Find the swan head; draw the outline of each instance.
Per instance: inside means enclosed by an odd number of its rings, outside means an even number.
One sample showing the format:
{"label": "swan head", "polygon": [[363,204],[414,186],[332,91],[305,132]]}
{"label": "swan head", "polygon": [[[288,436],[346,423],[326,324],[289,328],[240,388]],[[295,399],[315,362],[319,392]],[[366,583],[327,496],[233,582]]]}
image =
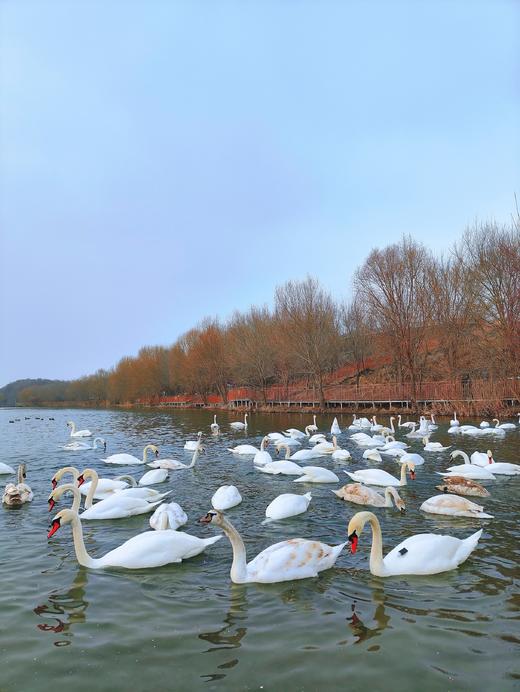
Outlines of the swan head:
{"label": "swan head", "polygon": [[489,463],[494,463],[493,455],[492,451],[488,449],[487,451],[487,455]]}
{"label": "swan head", "polygon": [[[361,534],[365,523],[364,516],[366,513],[360,512],[353,516],[349,523],[347,530],[348,540],[350,544],[351,552],[353,555],[356,552],[358,544],[359,537]],[[363,517],[363,520],[360,518]]]}
{"label": "swan head", "polygon": [[74,516],[77,516],[77,513],[69,509],[64,509],[57,514],[53,519],[47,536],[49,538],[55,534],[64,524],[69,523],[73,520]]}
{"label": "swan head", "polygon": [[77,488],[72,484],[64,484],[55,489],[53,489],[47,500],[49,506],[48,509],[49,512],[53,510],[56,504],[56,501],[67,491],[73,492],[73,494],[78,492]]}
{"label": "swan head", "polygon": [[222,526],[223,524],[224,517],[223,513],[217,510],[212,509],[199,519],[199,523],[206,524],[214,524],[218,526]]}

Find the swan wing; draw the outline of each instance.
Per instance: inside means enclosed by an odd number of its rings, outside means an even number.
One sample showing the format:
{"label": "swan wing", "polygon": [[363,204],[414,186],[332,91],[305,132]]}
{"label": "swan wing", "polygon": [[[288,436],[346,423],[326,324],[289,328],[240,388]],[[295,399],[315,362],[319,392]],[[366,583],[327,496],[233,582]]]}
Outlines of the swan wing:
{"label": "swan wing", "polygon": [[142,464],[145,462],[143,460],[139,459],[133,455],[125,453],[121,453],[112,455],[104,459],[100,459],[105,463],[110,464],[133,465]]}
{"label": "swan wing", "polygon": [[253,582],[269,583],[294,580],[317,576],[318,572],[330,566],[330,558],[334,548],[320,542],[297,538],[277,543],[267,548],[256,556],[247,566],[248,575]]}
{"label": "swan wing", "polygon": [[413,574],[422,575],[433,574],[454,569],[466,559],[476,546],[483,530],[481,530],[466,539],[461,540],[451,536],[432,534],[419,534],[406,539],[393,549],[383,560],[384,567],[388,574]]}

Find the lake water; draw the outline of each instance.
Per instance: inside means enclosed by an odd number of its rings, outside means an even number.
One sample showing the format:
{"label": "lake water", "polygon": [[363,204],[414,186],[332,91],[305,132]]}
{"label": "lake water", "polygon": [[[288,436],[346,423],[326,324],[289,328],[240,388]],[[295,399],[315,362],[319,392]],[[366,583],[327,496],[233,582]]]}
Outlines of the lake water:
{"label": "lake water", "polygon": [[[203,429],[206,451],[193,470],[170,473],[170,480],[156,488],[169,489],[190,517],[184,531],[203,537],[215,536],[216,529],[198,524],[217,486],[232,483],[239,488],[244,502],[227,514],[245,538],[249,560],[269,544],[299,535],[333,544],[345,541],[348,519],[361,508],[338,499],[330,491],[340,485],[294,485],[290,477],[274,477],[254,471],[250,457],[235,458],[226,448],[245,441],[258,445],[263,434],[289,427],[304,428],[313,417],[299,414],[251,414],[248,433],[232,434],[227,425],[237,414],[217,413],[223,434],[213,439],[208,432],[214,415],[208,411],[163,412],[0,409],[1,460],[14,466],[23,461],[36,499],[19,510],[0,509],[0,577],[0,688],[3,692],[70,688],[75,692],[129,689],[135,692],[177,690],[398,690],[402,692],[445,690],[510,690],[520,687],[520,627],[518,494],[520,477],[503,477],[489,485],[491,498],[471,498],[496,517],[491,522],[422,514],[418,508],[422,501],[435,493],[436,471],[449,466],[449,453],[424,455],[427,463],[417,469],[417,480],[401,490],[408,509],[404,515],[388,509],[374,509],[382,523],[385,553],[411,533],[438,532],[464,537],[484,527],[479,547],[459,569],[436,576],[376,578],[369,573],[370,529],[364,531],[355,556],[346,548],[334,568],[313,579],[269,585],[235,585],[230,582],[231,546],[226,538],[181,565],[137,571],[83,569],[77,564],[69,525],[48,540],[50,478],[61,465],[92,466],[110,478],[127,471],[139,476],[144,468],[104,466],[99,450],[76,453],[59,450],[68,440],[67,419],[106,438],[108,454],[125,451],[141,456],[145,443],[157,443],[163,456],[189,461],[192,456],[181,447]],[[148,515],[128,519],[84,523],[86,546],[92,556],[99,556],[148,527]],[[470,452],[492,448],[497,461],[520,462],[520,429],[508,433],[501,440],[448,436],[445,421],[432,439]],[[306,514],[262,527],[266,505],[278,494],[310,490],[314,497]],[[362,453],[344,432],[338,441],[354,455],[354,462],[336,463],[325,457],[311,463],[334,470],[346,484],[342,468],[366,468]],[[330,431],[332,416],[318,415],[319,430]],[[399,467],[391,458],[381,466],[396,475]],[[343,429],[352,421],[350,415],[339,417]],[[422,444],[414,441],[411,451],[420,451]],[[10,477],[1,476],[2,488]]]}

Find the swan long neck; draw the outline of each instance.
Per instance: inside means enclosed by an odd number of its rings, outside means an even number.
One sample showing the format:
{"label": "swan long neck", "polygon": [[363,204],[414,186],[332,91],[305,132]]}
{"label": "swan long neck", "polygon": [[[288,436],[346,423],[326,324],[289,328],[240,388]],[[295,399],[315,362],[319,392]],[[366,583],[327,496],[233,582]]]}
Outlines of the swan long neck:
{"label": "swan long neck", "polygon": [[402,463],[401,465],[400,482],[400,486],[406,486],[407,484],[407,472],[408,466],[406,463]]}
{"label": "swan long neck", "polygon": [[461,450],[457,450],[453,452],[452,458],[454,458],[458,456],[460,456],[464,459],[464,463],[467,464],[471,464],[471,462],[466,452],[465,452]]}
{"label": "swan long neck", "polygon": [[55,501],[59,500],[65,492],[71,492],[73,495],[73,503],[71,508],[73,512],[79,513],[80,508],[81,496],[79,489],[75,485],[71,484],[66,484],[59,486],[53,491],[52,496]]}
{"label": "swan long neck", "polygon": [[394,423],[394,417],[390,417],[390,429],[392,434],[396,433],[395,432]]}
{"label": "swan long neck", "polygon": [[98,483],[99,478],[97,472],[93,469],[85,469],[83,473],[83,477],[90,478],[91,482],[88,492],[85,499],[84,504],[85,509],[88,509],[92,507],[93,500],[95,493],[97,489]]}
{"label": "swan long neck", "polygon": [[73,436],[76,431],[76,426],[74,422],[72,421],[71,420],[70,425],[71,431],[70,436]]}
{"label": "swan long neck", "polygon": [[136,487],[139,485],[134,477],[130,475],[125,474],[123,475],[118,476],[113,480],[116,480],[128,482],[131,487]]}
{"label": "swan long neck", "polygon": [[147,463],[147,454],[149,449],[152,450],[154,450],[154,446],[150,444],[148,445],[146,445],[143,450],[143,463]]}
{"label": "swan long neck", "polygon": [[200,453],[200,440],[194,451],[190,464],[185,467],[188,468],[193,468],[195,465],[197,460]]}
{"label": "swan long neck", "polygon": [[66,466],[58,470],[54,476],[56,482],[60,481],[63,476],[67,473],[71,473],[73,477],[73,481],[76,482],[78,478],[79,474],[79,470],[75,467],[70,466]]}
{"label": "swan long neck", "polygon": [[397,500],[400,499],[398,494],[394,487],[390,486],[385,489],[385,507],[392,507],[394,503],[397,508]]}
{"label": "swan long neck", "polygon": [[367,522],[370,523],[372,530],[372,542],[370,556],[370,572],[376,576],[385,576],[385,569],[383,561],[382,546],[382,534],[379,522],[376,516],[371,512],[361,512],[359,516],[359,520],[361,524],[361,530]]}
{"label": "swan long neck", "polygon": [[236,583],[243,583],[247,581],[247,561],[245,545],[239,533],[231,523],[223,516],[219,524],[222,529],[230,541],[233,552],[233,559],[230,572],[231,580]]}
{"label": "swan long neck", "polygon": [[95,560],[89,556],[85,547],[81,521],[76,511],[71,519],[74,545],[77,559],[80,565],[87,567],[92,567],[96,564],[96,560]]}
{"label": "swan long neck", "polygon": [[103,445],[105,441],[104,440],[104,439],[100,437],[96,437],[93,442],[93,449],[97,449],[97,443],[99,442]]}
{"label": "swan long neck", "polygon": [[25,465],[21,463],[18,467],[17,472],[17,484],[21,484],[24,483],[24,475]]}

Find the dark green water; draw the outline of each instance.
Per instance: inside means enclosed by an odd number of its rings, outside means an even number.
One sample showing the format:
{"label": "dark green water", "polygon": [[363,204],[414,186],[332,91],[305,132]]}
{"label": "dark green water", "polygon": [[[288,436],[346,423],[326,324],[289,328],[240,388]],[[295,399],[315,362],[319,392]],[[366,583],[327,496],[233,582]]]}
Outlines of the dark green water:
{"label": "dark green water", "polygon": [[[347,520],[360,508],[337,499],[330,491],[339,484],[303,486],[286,477],[273,477],[254,471],[250,457],[235,458],[225,448],[244,441],[259,445],[262,434],[290,427],[302,428],[313,419],[297,414],[251,415],[248,435],[230,433],[226,422],[237,416],[218,413],[223,433],[217,439],[208,435],[213,416],[207,411],[143,412],[0,410],[1,460],[13,466],[25,461],[35,500],[19,510],[0,509],[0,577],[0,687],[2,691],[70,689],[76,692],[95,690],[309,690],[511,690],[520,687],[520,626],[518,497],[520,478],[503,477],[487,486],[493,495],[481,501],[495,520],[483,521],[426,515],[417,510],[422,501],[435,493],[436,471],[449,466],[449,454],[424,454],[427,463],[418,469],[417,481],[401,490],[408,509],[403,517],[392,510],[374,509],[382,524],[385,552],[410,534],[436,531],[462,537],[484,527],[479,547],[458,570],[432,577],[375,578],[368,571],[370,532],[365,532],[354,557],[346,549],[333,568],[314,579],[270,585],[233,585],[230,580],[231,546],[224,538],[201,555],[178,565],[145,571],[89,570],[77,566],[68,525],[47,541],[49,518],[46,505],[52,473],[63,465],[93,466],[110,478],[128,470],[139,477],[142,467],[109,467],[100,462],[98,451],[71,453],[58,448],[68,440],[67,419],[108,439],[108,453],[127,451],[140,456],[145,443],[155,442],[165,456],[187,461],[192,457],[181,448],[200,428],[206,432],[206,451],[193,471],[172,472],[168,481],[157,488],[173,489],[173,497],[190,516],[185,531],[207,538],[216,531],[196,522],[210,507],[210,498],[219,485],[232,482],[240,489],[244,502],[228,514],[245,539],[249,558],[276,541],[299,536],[335,544],[345,540]],[[84,524],[87,550],[97,557],[148,527],[148,517]],[[520,429],[509,432],[500,440],[447,436],[445,423],[431,439],[468,451],[493,449],[496,461],[520,462]],[[279,493],[313,491],[308,513],[262,527],[266,505]],[[349,480],[340,469],[367,467],[360,450],[344,433],[338,441],[351,452],[356,460],[339,464],[325,457],[311,463],[333,469],[345,484]],[[333,416],[318,416],[320,430],[329,431]],[[398,465],[391,458],[380,466],[397,476]],[[339,419],[343,429],[352,421],[347,414]],[[414,441],[411,451],[420,451],[422,444]],[[10,477],[1,476],[2,488]]]}

